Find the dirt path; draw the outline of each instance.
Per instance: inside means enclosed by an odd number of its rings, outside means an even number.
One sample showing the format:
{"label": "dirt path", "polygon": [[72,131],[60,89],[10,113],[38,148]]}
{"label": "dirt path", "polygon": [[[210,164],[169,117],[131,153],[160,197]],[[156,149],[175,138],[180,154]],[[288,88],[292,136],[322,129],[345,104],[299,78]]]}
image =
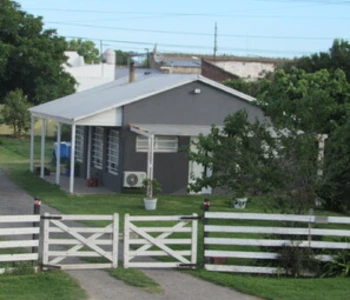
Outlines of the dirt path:
{"label": "dirt path", "polygon": [[[144,270],[145,273],[159,283],[164,291],[164,294],[152,294],[137,288],[128,286],[123,282],[110,277],[107,272],[100,270],[69,271],[68,273],[79,281],[83,289],[85,289],[88,295],[90,300],[113,300],[117,299],[124,300],[134,299],[143,300],[151,300],[155,299],[174,300],[209,299],[232,300],[258,300],[258,298],[240,293],[232,289],[221,287],[174,270],[161,270],[155,269],[153,270]],[[6,177],[4,171],[0,169],[0,215],[29,214],[33,213],[33,197],[26,193]],[[43,203],[42,208],[42,212],[58,213],[58,211],[47,206]]]}

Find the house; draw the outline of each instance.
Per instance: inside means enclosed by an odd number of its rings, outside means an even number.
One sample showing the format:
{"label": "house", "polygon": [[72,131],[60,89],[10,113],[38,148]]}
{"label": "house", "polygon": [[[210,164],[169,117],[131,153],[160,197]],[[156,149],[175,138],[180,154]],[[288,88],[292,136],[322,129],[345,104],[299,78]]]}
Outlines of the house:
{"label": "house", "polygon": [[[161,183],[164,193],[175,194],[186,193],[189,182],[195,177],[202,176],[204,171],[203,167],[190,162],[185,148],[192,147],[191,142],[201,134],[209,134],[212,124],[221,125],[227,115],[241,109],[246,109],[251,120],[264,118],[263,112],[252,102],[254,98],[228,87],[199,75],[153,74],[141,76],[140,80],[133,82],[132,69],[129,83],[110,83],[30,108],[33,126],[35,119],[39,118],[42,122],[42,139],[40,176],[44,177],[44,162],[45,128],[46,120],[53,120],[57,122],[57,144],[61,143],[61,124],[69,124],[72,129],[71,142],[72,146],[71,167],[69,182],[69,192],[74,193],[74,177],[75,169],[79,169],[79,176],[87,179],[93,177],[98,178],[99,183],[115,192],[121,192],[127,184],[125,175],[132,174],[131,182],[145,177],[158,179]],[[34,138],[32,129],[30,167],[34,171]],[[60,184],[60,167],[58,159],[56,167],[56,183]],[[59,148],[56,156],[60,157]],[[210,189],[202,192],[211,193]]]}

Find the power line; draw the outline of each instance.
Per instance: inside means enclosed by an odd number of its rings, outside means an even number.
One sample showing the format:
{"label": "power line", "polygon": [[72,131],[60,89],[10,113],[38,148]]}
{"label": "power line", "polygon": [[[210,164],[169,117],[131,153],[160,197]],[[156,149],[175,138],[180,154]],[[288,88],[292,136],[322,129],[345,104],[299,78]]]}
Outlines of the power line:
{"label": "power line", "polygon": [[[260,49],[251,49],[232,47],[219,47],[223,51],[249,52],[271,53],[278,54],[310,54],[315,52],[313,51],[294,51],[282,50]],[[164,47],[168,47],[182,49],[196,49],[206,50],[209,52],[213,50],[211,46],[184,44],[177,44],[157,43],[158,46]],[[154,43],[139,41],[114,40],[107,39],[103,39],[104,42],[115,43],[120,44],[141,45],[150,46],[154,46]],[[76,36],[65,36],[66,38],[73,39],[81,38],[82,39],[96,41],[101,41],[101,38],[78,37]]]}
{"label": "power line", "polygon": [[[151,33],[180,35],[203,36],[212,36],[212,33],[189,32],[175,31],[157,30],[151,29],[129,28],[121,27],[103,26],[99,26],[87,24],[78,24],[62,22],[45,22],[51,24],[68,26],[79,27],[95,28],[116,30],[134,32],[144,32]],[[292,40],[334,40],[334,37],[312,37],[282,36],[257,35],[231,34],[220,34],[217,36],[224,37],[246,38],[267,39],[271,39]],[[347,36],[342,38],[347,39]]]}
{"label": "power line", "polygon": [[[337,19],[335,20],[344,19],[350,19],[350,17],[330,16],[317,16],[313,15],[309,16],[307,15],[303,16],[293,15],[280,15],[282,14],[274,15],[257,15],[237,13],[209,13],[205,12],[201,13],[192,13],[170,12],[172,13],[166,12],[159,13],[149,12],[121,11],[109,11],[89,10],[52,8],[27,8],[28,10],[47,11],[57,12],[74,13],[106,14],[125,15],[148,16],[149,18],[168,17],[205,17],[238,18],[280,18],[284,19],[288,18],[295,19]],[[109,19],[109,21],[116,21],[121,19]],[[106,19],[96,20],[97,21],[103,21]]]}

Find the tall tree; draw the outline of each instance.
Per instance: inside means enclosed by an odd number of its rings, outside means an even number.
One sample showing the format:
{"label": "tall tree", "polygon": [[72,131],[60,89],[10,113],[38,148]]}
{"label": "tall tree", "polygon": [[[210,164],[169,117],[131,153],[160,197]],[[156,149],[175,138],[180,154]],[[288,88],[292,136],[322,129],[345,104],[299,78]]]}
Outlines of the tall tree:
{"label": "tall tree", "polygon": [[67,58],[63,53],[67,48],[67,43],[65,38],[58,36],[54,29],[43,30],[43,24],[42,17],[36,17],[21,10],[20,5],[14,1],[8,0],[2,0],[0,3],[0,101],[3,101],[4,96],[10,91],[20,88],[28,98],[28,101],[34,104],[45,102],[74,92],[76,82],[72,76],[64,71],[62,65],[66,62]]}
{"label": "tall tree", "polygon": [[77,39],[73,39],[68,42],[68,46],[67,50],[73,51],[77,51],[79,55],[83,56],[84,58],[85,63],[90,64],[95,63],[99,63],[101,60],[99,51],[96,47],[95,43],[93,41],[87,40]]}
{"label": "tall tree", "polygon": [[333,43],[330,49],[326,52],[315,53],[310,56],[306,56],[296,59],[285,64],[282,68],[288,72],[292,66],[296,67],[310,73],[318,71],[324,69],[331,71],[335,71],[337,69],[341,69],[345,72],[347,80],[350,81],[350,45],[348,41],[336,39]]}

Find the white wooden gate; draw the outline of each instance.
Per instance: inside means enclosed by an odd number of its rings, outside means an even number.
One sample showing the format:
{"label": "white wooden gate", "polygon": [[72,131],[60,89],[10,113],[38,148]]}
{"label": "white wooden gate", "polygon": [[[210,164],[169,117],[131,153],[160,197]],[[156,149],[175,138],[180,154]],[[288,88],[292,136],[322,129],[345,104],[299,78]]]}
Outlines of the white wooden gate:
{"label": "white wooden gate", "polygon": [[[116,268],[118,264],[119,214],[107,215],[51,215],[46,213],[42,218],[44,221],[43,227],[44,231],[43,256],[43,268],[76,269],[89,269]],[[71,221],[91,221],[95,222],[100,221],[111,221],[111,223],[103,227],[84,227]],[[94,262],[91,262],[91,258],[97,257],[101,257]]]}
{"label": "white wooden gate", "polygon": [[[135,267],[160,268],[195,267],[197,262],[197,247],[198,225],[198,218],[197,214],[185,216],[131,216],[126,213],[124,227],[124,267],[129,268]],[[156,261],[151,257],[162,257],[167,257],[165,261]],[[139,258],[143,258],[141,262]]]}

